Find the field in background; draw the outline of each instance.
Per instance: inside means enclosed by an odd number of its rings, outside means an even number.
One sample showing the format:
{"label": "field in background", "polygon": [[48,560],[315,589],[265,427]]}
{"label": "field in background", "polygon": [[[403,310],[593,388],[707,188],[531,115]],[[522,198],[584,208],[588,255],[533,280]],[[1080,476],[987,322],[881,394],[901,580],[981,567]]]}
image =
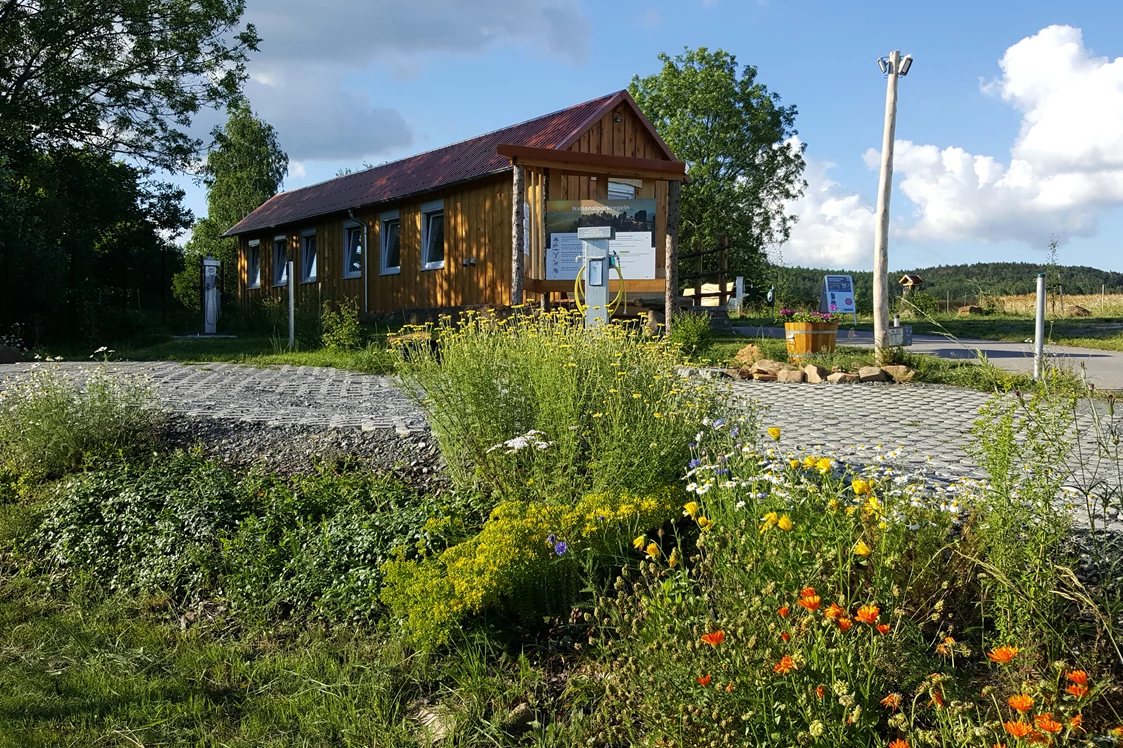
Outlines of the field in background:
{"label": "field in background", "polygon": [[[1123,294],[1102,295],[1098,294],[1080,295],[1064,295],[1063,300],[1063,311],[1060,297],[1055,294],[1049,294],[1046,307],[1046,316],[1073,316],[1073,307],[1078,306],[1089,311],[1094,317],[1123,317]],[[995,297],[997,311],[1002,314],[1031,317],[1035,315],[1036,301],[1036,294]]]}

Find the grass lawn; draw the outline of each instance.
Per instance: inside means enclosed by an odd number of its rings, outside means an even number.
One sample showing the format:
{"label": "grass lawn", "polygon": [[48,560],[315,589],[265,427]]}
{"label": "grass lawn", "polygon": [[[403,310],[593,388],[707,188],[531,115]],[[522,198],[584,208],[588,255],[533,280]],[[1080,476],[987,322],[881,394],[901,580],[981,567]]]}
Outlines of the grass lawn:
{"label": "grass lawn", "polygon": [[[1016,342],[1031,340],[1034,336],[1034,320],[1030,318],[998,316],[960,318],[953,316],[939,316],[931,320],[902,320],[903,324],[912,325],[915,334],[947,335],[963,339],[1001,340]],[[1066,318],[1062,319],[1047,319],[1045,327],[1046,341],[1050,344],[1108,350],[1123,351],[1123,318]],[[872,321],[860,319],[857,330],[873,330]]]}

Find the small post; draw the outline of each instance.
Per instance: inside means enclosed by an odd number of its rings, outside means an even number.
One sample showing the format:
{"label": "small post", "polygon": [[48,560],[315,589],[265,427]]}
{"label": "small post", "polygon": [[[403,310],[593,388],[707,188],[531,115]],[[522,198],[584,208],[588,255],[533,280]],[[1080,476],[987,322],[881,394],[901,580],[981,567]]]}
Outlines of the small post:
{"label": "small post", "polygon": [[668,210],[665,243],[665,274],[666,278],[665,297],[665,313],[664,332],[670,331],[679,291],[678,284],[678,250],[681,192],[681,183],[677,181],[667,182],[668,196]]}
{"label": "small post", "polygon": [[696,238],[694,247],[696,255],[696,269],[694,303],[697,307],[702,305],[702,284],[703,270],[702,243],[700,238]]}
{"label": "small post", "polygon": [[738,314],[741,314],[743,310],[744,284],[744,276],[735,276],[735,291],[734,289],[736,309]]}
{"label": "small post", "polygon": [[728,300],[727,286],[728,266],[728,238],[722,235],[719,257],[719,307],[726,307]]}
{"label": "small post", "polygon": [[1044,273],[1038,273],[1037,279],[1036,315],[1035,328],[1034,361],[1034,379],[1039,380],[1043,374],[1044,360],[1044,326],[1046,290],[1046,277]]}
{"label": "small post", "polygon": [[287,267],[289,319],[289,340],[288,345],[290,350],[293,350],[295,346],[295,308],[294,304],[295,294],[294,267],[294,262],[290,259],[287,263]]}
{"label": "small post", "polygon": [[521,305],[524,301],[524,275],[525,227],[524,227],[526,199],[525,168],[521,165],[516,163],[513,168],[512,203],[512,266],[511,305]]}

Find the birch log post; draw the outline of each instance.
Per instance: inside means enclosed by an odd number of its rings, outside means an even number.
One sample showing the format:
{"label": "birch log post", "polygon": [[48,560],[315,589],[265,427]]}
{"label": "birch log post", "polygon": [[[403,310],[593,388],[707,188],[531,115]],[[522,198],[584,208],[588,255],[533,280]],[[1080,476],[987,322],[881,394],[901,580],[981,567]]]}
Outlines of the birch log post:
{"label": "birch log post", "polygon": [[673,313],[677,302],[678,282],[677,254],[678,250],[681,194],[681,181],[669,181],[668,186],[668,209],[665,239],[665,275],[666,281],[665,314],[665,332],[669,333],[671,329]]}
{"label": "birch log post", "polygon": [[524,218],[526,201],[525,172],[524,167],[516,163],[513,168],[512,217],[512,270],[511,305],[521,305],[524,301],[524,261],[525,235]]}

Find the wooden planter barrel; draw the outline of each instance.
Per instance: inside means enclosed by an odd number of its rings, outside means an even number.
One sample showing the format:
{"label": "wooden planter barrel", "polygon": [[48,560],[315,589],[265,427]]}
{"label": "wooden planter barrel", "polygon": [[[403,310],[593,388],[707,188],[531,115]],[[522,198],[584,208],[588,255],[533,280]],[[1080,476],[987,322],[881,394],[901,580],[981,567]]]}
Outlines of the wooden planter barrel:
{"label": "wooden planter barrel", "polygon": [[785,324],[785,337],[789,358],[797,358],[808,355],[829,352],[835,349],[838,323],[822,323],[790,322]]}

